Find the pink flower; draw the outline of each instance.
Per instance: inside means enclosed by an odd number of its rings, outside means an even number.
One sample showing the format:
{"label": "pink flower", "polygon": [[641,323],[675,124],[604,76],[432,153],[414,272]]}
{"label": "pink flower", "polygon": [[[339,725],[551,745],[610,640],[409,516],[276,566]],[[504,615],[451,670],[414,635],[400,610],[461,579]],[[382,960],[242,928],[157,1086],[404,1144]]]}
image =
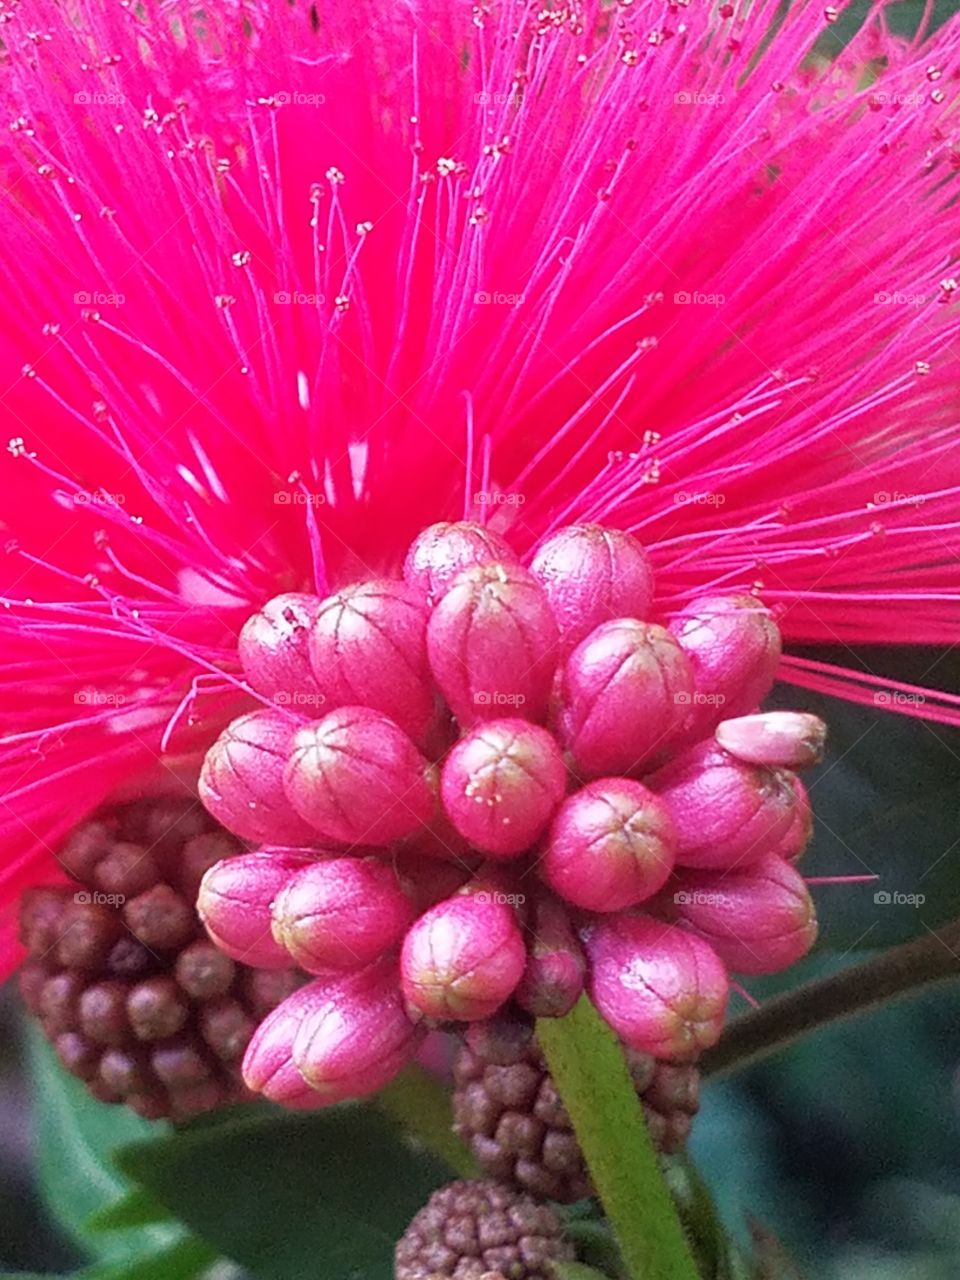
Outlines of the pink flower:
{"label": "pink flower", "polygon": [[[956,338],[960,325],[945,212],[956,197],[958,23],[909,46],[872,21],[834,63],[809,55],[826,22],[821,4],[794,3],[769,42],[769,9],[636,3],[615,13],[599,0],[565,8],[508,0],[473,7],[440,0],[333,0],[315,30],[302,6],[209,4],[57,7],[26,0],[4,22],[0,170],[3,461],[0,755],[1,896],[8,915],[25,886],[52,878],[58,841],[108,795],[194,785],[202,755],[229,721],[288,692],[249,693],[236,644],[245,621],[279,592],[325,596],[359,579],[398,577],[409,542],[431,522],[479,516],[527,564],[540,538],[575,521],[636,533],[656,572],[649,623],[668,625],[693,598],[747,592],[775,610],[787,641],[954,643],[960,636]],[[866,698],[838,669],[787,658],[781,677]],[[929,698],[918,714],[957,719],[957,700]],[[5,917],[0,971],[17,959]]]}

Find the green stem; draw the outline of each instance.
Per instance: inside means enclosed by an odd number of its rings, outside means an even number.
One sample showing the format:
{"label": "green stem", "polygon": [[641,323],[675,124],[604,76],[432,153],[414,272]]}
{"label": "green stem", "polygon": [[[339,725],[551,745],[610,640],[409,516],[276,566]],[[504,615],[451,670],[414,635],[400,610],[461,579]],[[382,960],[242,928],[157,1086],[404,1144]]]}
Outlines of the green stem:
{"label": "green stem", "polygon": [[697,1280],[697,1271],[671,1197],[660,1172],[657,1158],[619,1043],[585,996],[565,1019],[540,1019],[536,1031],[552,1076],[570,1116],[594,1185],[619,1245],[631,1280]]}
{"label": "green stem", "polygon": [[375,1100],[381,1109],[402,1125],[412,1137],[446,1162],[460,1178],[476,1178],[482,1176],[469,1149],[452,1130],[453,1118],[450,1094],[440,1081],[420,1066],[410,1066],[395,1080],[377,1095]]}
{"label": "green stem", "polygon": [[739,1069],[779,1051],[802,1036],[837,1021],[868,1011],[890,1000],[939,981],[960,977],[960,919],[941,926],[939,931],[894,948],[864,962],[805,985],[762,1004],[760,1008],[730,1022],[719,1043],[701,1057],[700,1068],[705,1075],[716,1076]]}

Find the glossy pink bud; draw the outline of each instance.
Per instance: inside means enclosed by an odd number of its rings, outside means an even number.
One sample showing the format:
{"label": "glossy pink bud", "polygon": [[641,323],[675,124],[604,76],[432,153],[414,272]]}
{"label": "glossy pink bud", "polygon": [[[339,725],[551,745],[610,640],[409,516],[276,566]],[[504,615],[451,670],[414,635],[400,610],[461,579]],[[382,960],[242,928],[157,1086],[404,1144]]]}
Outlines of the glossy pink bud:
{"label": "glossy pink bud", "polygon": [[703,596],[691,602],[671,623],[670,630],[691,661],[695,675],[696,698],[691,704],[688,728],[691,740],[706,736],[721,720],[753,712],[773,686],[781,656],[781,635],[771,613],[754,596]]}
{"label": "glossy pink bud", "polygon": [[828,727],[823,720],[813,714],[785,711],[773,711],[722,721],[716,728],[715,737],[719,745],[731,754],[748,763],[795,769],[809,768],[822,760]]}
{"label": "glossy pink bud", "polygon": [[686,753],[646,780],[670,809],[677,835],[677,865],[706,869],[729,869],[756,861],[777,848],[796,819],[798,797],[791,775],[785,771],[747,764],[731,756],[714,743],[706,742]]}
{"label": "glossy pink bud", "polygon": [[403,889],[392,865],[372,859],[339,858],[305,867],[288,880],[272,905],[273,934],[278,944],[286,950],[298,966],[312,973],[365,967],[399,943],[414,916],[414,902]]}
{"label": "glossy pink bud", "polygon": [[255,968],[291,968],[291,958],[273,937],[271,911],[274,900],[292,877],[312,861],[309,857],[290,852],[281,853],[267,850],[222,860],[207,870],[201,881],[196,907],[207,933],[218,948],[231,957]]}
{"label": "glossy pink bud", "polygon": [[560,732],[573,757],[579,772],[588,777],[635,773],[673,742],[685,722],[693,692],[692,673],[689,662],[670,634],[662,627],[623,617],[600,625],[573,650],[565,665],[561,687]]}
{"label": "glossy pink bud", "polygon": [[316,833],[291,807],[283,788],[284,769],[298,725],[294,718],[279,711],[261,710],[243,716],[230,723],[206,754],[199,779],[199,796],[206,809],[231,832],[250,841],[309,845],[315,841]]}
{"label": "glossy pink bud", "polygon": [[244,1082],[248,1088],[289,1109],[312,1109],[323,1105],[323,1101],[306,1083],[293,1061],[293,1046],[298,1031],[305,1018],[326,1004],[328,983],[318,980],[296,990],[265,1018],[253,1036],[244,1055],[242,1070]]}
{"label": "glossy pink bud", "polygon": [[435,694],[428,667],[426,648],[427,605],[423,593],[401,581],[378,579],[351,586],[321,602],[310,637],[309,654],[317,683],[331,709],[347,705],[364,705],[388,716],[412,737],[419,740],[435,720]]}
{"label": "glossy pink bud", "polygon": [[408,932],[401,952],[401,975],[404,995],[412,1016],[422,1016],[439,1021],[475,1021],[491,1016],[513,993],[523,974],[526,957],[524,942],[511,905],[501,899],[507,896],[492,890],[481,889],[474,892],[465,892],[443,901],[420,916]]}
{"label": "glossy pink bud", "polygon": [[557,628],[543,591],[534,578],[518,564],[495,563],[463,570],[434,609],[427,630],[428,655],[435,680],[461,725],[467,727],[477,721],[512,715],[534,721],[545,717],[556,664]]}
{"label": "glossy pink bud", "polygon": [[486,721],[472,728],[449,753],[441,773],[441,794],[445,811],[458,831],[476,848],[496,857],[511,858],[529,848],[545,828],[565,793],[567,777],[564,761],[554,738],[547,731],[520,718]]}
{"label": "glossy pink bud", "polygon": [[549,895],[541,895],[535,903],[530,916],[526,963],[521,981],[513,996],[520,1007],[536,1017],[562,1017],[572,1009],[583,992],[586,972],[586,960],[564,905]]}
{"label": "glossy pink bud", "polygon": [[647,619],[654,594],[653,570],[645,549],[633,535],[594,524],[568,526],[544,539],[536,549],[530,568],[544,590],[559,627],[561,652],[567,653],[601,623],[618,618]]}
{"label": "glossy pink bud", "polygon": [[680,919],[704,938],[732,971],[747,975],[771,974],[783,970],[807,954],[817,938],[817,924],[814,904],[804,879],[790,864],[778,857],[768,857],[740,872],[681,872],[671,884],[673,903]]}
{"label": "glossy pink bud", "polygon": [[344,977],[326,988],[324,1000],[307,1014],[297,1033],[293,1048],[293,1060],[307,1084],[314,1090],[323,1105],[366,1096],[386,1086],[417,1052],[425,1034],[408,1019],[401,996],[395,963],[382,962],[369,969]]}
{"label": "glossy pink bud", "polygon": [[308,637],[320,603],[317,597],[301,593],[284,593],[271,599],[244,624],[238,642],[238,655],[247,680],[253,689],[280,705],[289,707],[311,717],[317,715],[322,699],[309,662]]}
{"label": "glossy pink bud", "polygon": [[428,765],[407,735],[389,718],[364,706],[339,708],[315,723],[302,727],[295,735],[284,775],[285,792],[296,812],[326,839],[351,844],[382,846],[412,833],[429,819],[436,803],[427,778]]}
{"label": "glossy pink bud", "polygon": [[441,598],[461,571],[476,565],[513,562],[518,558],[503,538],[480,524],[469,522],[443,522],[424,528],[413,542],[406,555],[403,571],[406,582],[420,591],[434,603]]}
{"label": "glossy pink bud", "polygon": [[554,818],[538,869],[543,879],[565,900],[586,910],[601,912],[618,911],[634,905],[655,894],[667,880],[674,866],[675,834],[670,814],[665,804],[641,783],[623,778],[596,779],[567,798]]}
{"label": "glossy pink bud", "polygon": [[726,968],[708,944],[686,930],[638,915],[614,917],[591,927],[585,935],[590,968],[590,994],[599,1012],[629,1048],[663,1059],[680,1060],[695,1058],[701,1050],[715,1043],[721,1034],[729,990]]}
{"label": "glossy pink bud", "polygon": [[789,828],[771,851],[771,855],[779,856],[790,862],[797,862],[805,851],[813,835],[814,821],[809,795],[804,783],[795,775],[788,775],[795,797],[794,818]]}

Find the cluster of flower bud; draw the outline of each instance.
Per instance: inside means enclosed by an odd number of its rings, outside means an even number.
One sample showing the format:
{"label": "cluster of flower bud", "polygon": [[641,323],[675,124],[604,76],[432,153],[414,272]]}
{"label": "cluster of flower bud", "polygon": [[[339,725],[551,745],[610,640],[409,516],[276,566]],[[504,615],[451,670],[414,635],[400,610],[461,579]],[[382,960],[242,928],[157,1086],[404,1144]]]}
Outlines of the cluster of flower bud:
{"label": "cluster of flower bud", "polygon": [[241,842],[216,825],[195,800],[152,798],[105,809],[73,831],[58,855],[73,883],[29,890],[20,902],[20,936],[27,953],[19,978],[24,999],[64,1066],[101,1102],[125,1105],[146,1118],[183,1120],[229,1101],[241,1101],[251,1096],[242,1081],[240,1061],[260,1021],[297,988],[302,978],[288,959],[268,972],[251,965],[249,956],[230,957],[205,937],[193,905],[201,877],[209,867],[241,852]]}
{"label": "cluster of flower bud", "polygon": [[780,634],[771,613],[753,596],[705,596],[668,615],[654,612],[654,574],[646,551],[632,535],[594,525],[570,526],[547,536],[524,566],[504,538],[477,524],[431,525],[409,547],[401,577],[356,582],[324,598],[288,593],[269,602],[243,626],[238,655],[257,708],[232,722],[208,752],[200,780],[200,798],[219,822],[260,849],[209,870],[197,904],[211,938],[229,955],[264,967],[296,965],[314,977],[260,1027],[246,1056],[245,1077],[251,1087],[294,1107],[320,1104],[377,1090],[414,1053],[428,1026],[482,1022],[510,1002],[537,1016],[562,1016],[585,991],[628,1047],[664,1060],[689,1061],[720,1036],[729,990],[728,972],[766,974],[791,964],[812,945],[817,927],[807,885],[793,865],[810,835],[810,803],[793,770],[817,762],[825,727],[812,715],[758,711],[781,661]]}

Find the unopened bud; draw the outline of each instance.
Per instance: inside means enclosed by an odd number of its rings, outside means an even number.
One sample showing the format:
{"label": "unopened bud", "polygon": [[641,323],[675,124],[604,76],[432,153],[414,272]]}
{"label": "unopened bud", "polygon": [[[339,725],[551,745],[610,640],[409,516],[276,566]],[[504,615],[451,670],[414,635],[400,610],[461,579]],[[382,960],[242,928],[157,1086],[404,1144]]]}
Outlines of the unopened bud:
{"label": "unopened bud", "polygon": [[248,682],[255,691],[281,704],[294,706],[299,698],[317,696],[319,692],[310,665],[308,653],[309,633],[320,602],[317,597],[301,593],[284,593],[270,600],[243,625],[238,644],[238,655]]}
{"label": "unopened bud", "polygon": [[536,579],[516,563],[479,565],[461,572],[432,613],[427,632],[429,661],[436,682],[462,726],[503,716],[505,710],[524,719],[538,721],[545,716],[556,664],[557,627],[545,596]]}
{"label": "unopened bud", "polygon": [[681,866],[704,869],[728,869],[755,862],[778,847],[795,821],[799,799],[790,774],[785,771],[747,764],[731,756],[714,743],[706,742],[686,753],[646,780],[668,806],[677,833],[676,862]]}
{"label": "unopened bud", "polygon": [[503,538],[480,524],[469,522],[442,522],[425,528],[413,542],[406,555],[403,571],[406,582],[421,591],[434,603],[440,599],[461,571],[476,565],[513,562],[518,558]]}
{"label": "unopened bud", "polygon": [[773,686],[781,656],[781,635],[771,613],[754,596],[704,596],[689,603],[670,624],[670,630],[691,661],[698,697],[689,709],[688,731],[692,742],[705,736],[723,719],[744,715],[754,711]]}
{"label": "unopened bud", "polygon": [[537,546],[530,568],[544,589],[560,630],[560,650],[566,654],[601,623],[618,618],[647,619],[653,598],[654,582],[652,567],[645,549],[633,535],[594,524],[568,526],[549,536]]}
{"label": "unopened bud", "polygon": [[474,893],[463,893],[442,902],[421,915],[406,935],[401,956],[401,976],[405,998],[413,1016],[422,1016],[439,1021],[476,1021],[490,1016],[510,997],[522,977],[526,958],[524,942],[512,908],[494,893],[481,890]]}
{"label": "unopened bud", "polygon": [[206,754],[199,781],[199,796],[205,808],[229,830],[247,840],[307,845],[315,841],[315,832],[290,806],[283,791],[283,773],[297,727],[297,721],[280,712],[261,710],[243,716],[230,723]]}
{"label": "unopened bud", "polygon": [[814,904],[804,879],[790,864],[777,857],[768,857],[741,872],[681,872],[669,885],[679,918],[703,937],[731,970],[744,975],[770,974],[783,970],[807,954],[817,938],[817,924]]}
{"label": "unopened bud", "polygon": [[578,771],[588,777],[633,773],[674,741],[686,718],[693,695],[693,679],[689,662],[670,634],[660,626],[623,618],[601,624],[576,647],[566,662],[561,685],[560,733],[574,758]]}
{"label": "unopened bud", "polygon": [[444,763],[441,778],[441,792],[444,808],[457,829],[474,847],[496,857],[512,858],[530,847],[545,828],[566,790],[566,768],[556,741],[546,730],[521,719],[491,720],[473,727],[455,746]]}
{"label": "unopened bud", "polygon": [[197,901],[197,911],[211,940],[227,955],[254,968],[290,968],[290,957],[274,939],[271,930],[271,907],[274,900],[291,877],[308,862],[306,858],[266,851],[243,855],[220,862],[206,872],[201,883]]}
{"label": "unopened bud", "polygon": [[639,782],[622,778],[605,778],[594,781],[567,798],[554,818],[538,870],[549,885],[565,900],[586,910],[601,912],[618,911],[634,905],[655,894],[667,880],[674,866],[675,832],[668,808],[659,798]]}
{"label": "unopened bud", "polygon": [[795,796],[794,818],[789,828],[771,851],[771,855],[779,856],[789,862],[797,862],[805,851],[813,835],[814,823],[812,808],[807,788],[799,777],[792,775],[787,775]]}
{"label": "unopened bud", "polygon": [[296,812],[326,839],[347,844],[381,846],[411,834],[429,820],[436,804],[427,777],[428,764],[402,729],[385,716],[364,706],[343,707],[297,731],[284,776],[285,791]]}
{"label": "unopened bud", "polygon": [[807,768],[822,761],[827,732],[827,727],[823,720],[813,714],[785,711],[772,711],[723,721],[717,727],[715,733],[716,741],[729,753],[748,763],[795,769]]}
{"label": "unopened bud", "polygon": [[393,866],[373,859],[338,858],[304,867],[286,883],[272,905],[273,932],[276,940],[303,970],[319,974],[331,969],[363,968],[400,942],[414,915],[414,903],[401,887]]}
{"label": "unopened bud", "polygon": [[330,709],[350,705],[364,705],[389,717],[418,741],[432,725],[435,714],[435,697],[427,661],[426,646],[427,607],[423,593],[403,582],[378,578],[349,587],[321,602],[310,638],[310,658],[315,677]]}
{"label": "unopened bud", "polygon": [[386,962],[336,981],[326,988],[325,1000],[311,1010],[297,1032],[293,1050],[295,1065],[322,1105],[363,1097],[382,1089],[412,1059],[422,1041],[425,1032],[412,1024],[404,1008],[394,963]]}
{"label": "unopened bud", "polygon": [[706,942],[683,929],[638,915],[614,917],[589,928],[585,938],[590,964],[590,994],[599,1012],[629,1048],[676,1062],[696,1057],[701,1050],[715,1043],[721,1034],[730,984],[723,963]]}
{"label": "unopened bud", "polygon": [[522,979],[514,994],[514,998],[521,1008],[536,1017],[563,1017],[573,1008],[583,991],[586,971],[586,961],[564,906],[550,895],[544,894],[535,903],[530,920],[527,959]]}
{"label": "unopened bud", "polygon": [[289,1109],[311,1109],[323,1105],[323,1101],[305,1081],[293,1060],[293,1045],[301,1025],[309,1014],[325,1006],[330,982],[317,980],[291,993],[260,1025],[245,1052],[242,1069],[244,1083],[248,1088]]}

